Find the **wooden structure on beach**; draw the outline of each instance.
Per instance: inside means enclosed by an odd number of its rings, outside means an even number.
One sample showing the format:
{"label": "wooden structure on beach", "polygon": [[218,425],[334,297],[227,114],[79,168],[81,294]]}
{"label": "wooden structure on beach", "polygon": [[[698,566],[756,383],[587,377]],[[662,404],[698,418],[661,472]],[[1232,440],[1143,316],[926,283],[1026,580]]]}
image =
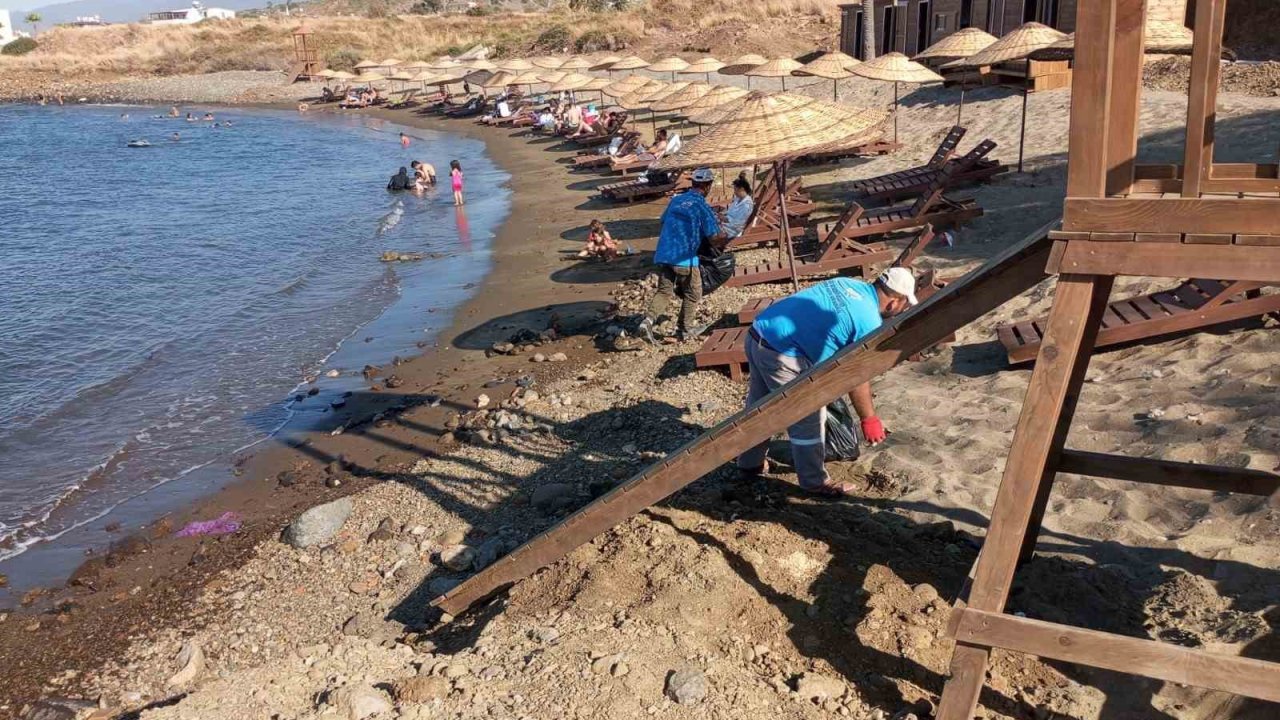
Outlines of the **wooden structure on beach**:
{"label": "wooden structure on beach", "polygon": [[319,58],[319,50],[309,38],[314,33],[304,21],[292,34],[295,59],[289,70],[289,84],[303,80],[309,80],[316,76],[325,67]]}
{"label": "wooden structure on beach", "polygon": [[1050,234],[1053,244],[1047,271],[1058,276],[1053,305],[1044,332],[966,604],[954,612],[949,627],[957,643],[937,717],[941,720],[971,720],[984,681],[990,652],[996,648],[1280,702],[1280,664],[1120,636],[1007,614],[1004,610],[1018,563],[1032,554],[1057,472],[1214,491],[1271,495],[1280,483],[1275,473],[1074,451],[1064,445],[1117,275],[1179,278],[1211,276],[1229,282],[1280,283],[1280,179],[1264,168],[1252,173],[1222,172],[1213,164],[1215,111],[1226,0],[1198,0],[1184,160],[1174,179],[1164,177],[1157,188],[1146,182],[1153,171],[1137,164],[1146,0],[1079,0],[1067,186],[1062,229]]}
{"label": "wooden structure on beach", "polygon": [[1063,472],[1159,485],[1266,496],[1280,494],[1280,476],[1273,472],[1083,452],[1065,448],[1065,439],[1116,276],[1211,277],[1225,282],[1280,283],[1280,177],[1266,165],[1249,170],[1213,164],[1214,114],[1225,0],[1199,0],[1184,163],[1173,172],[1136,165],[1146,0],[1078,0],[1075,86],[1071,113],[1070,164],[1063,221],[1046,226],[904,313],[887,320],[879,330],[713,428],[431,602],[438,611],[453,616],[565,556],[570,551],[720,467],[737,456],[1041,282],[1048,274],[1057,276],[1055,295],[1008,457],[986,539],[968,589],[949,626],[957,644],[937,717],[943,720],[971,720],[985,677],[990,651],[998,648],[1280,702],[1280,665],[1256,659],[1205,652],[1155,641],[1119,636],[1003,613],[1018,563],[1032,554],[1056,473]]}

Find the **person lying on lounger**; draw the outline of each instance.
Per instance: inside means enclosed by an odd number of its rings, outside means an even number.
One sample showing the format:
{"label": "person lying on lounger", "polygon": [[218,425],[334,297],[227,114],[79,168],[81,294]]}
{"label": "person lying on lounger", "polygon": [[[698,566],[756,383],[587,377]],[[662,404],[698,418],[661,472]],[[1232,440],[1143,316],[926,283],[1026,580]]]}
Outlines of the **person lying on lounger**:
{"label": "person lying on lounger", "polygon": [[649,146],[640,152],[628,155],[618,155],[615,161],[620,164],[640,161],[643,162],[653,162],[660,158],[666,153],[669,140],[669,133],[665,128],[657,131],[654,143]]}

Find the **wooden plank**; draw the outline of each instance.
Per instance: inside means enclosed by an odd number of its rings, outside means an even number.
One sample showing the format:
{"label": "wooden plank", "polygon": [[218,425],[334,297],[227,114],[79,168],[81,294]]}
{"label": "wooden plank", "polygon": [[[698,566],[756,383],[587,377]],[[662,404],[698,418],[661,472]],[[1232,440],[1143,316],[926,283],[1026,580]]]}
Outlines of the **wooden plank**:
{"label": "wooden plank", "polygon": [[1238,245],[1251,246],[1280,247],[1280,235],[1259,235],[1239,234],[1235,236],[1234,243]]}
{"label": "wooden plank", "polygon": [[1249,658],[1225,655],[1153,641],[1076,628],[1044,621],[989,612],[971,607],[955,611],[961,614],[956,627],[956,641],[990,647],[996,647],[1050,659],[1143,676],[1174,683],[1218,690],[1280,703],[1280,664]]}
{"label": "wooden plank", "polygon": [[1143,73],[1146,3],[1125,1],[1117,4],[1115,16],[1114,56],[1111,71],[1111,95],[1110,120],[1107,138],[1107,165],[1106,194],[1112,196],[1128,193],[1134,181],[1134,166],[1136,160]]}
{"label": "wooden plank", "polygon": [[[1245,179],[1275,179],[1280,176],[1280,163],[1213,163],[1210,177],[1218,180]],[[1135,166],[1135,178],[1140,179],[1176,179],[1180,180],[1184,178],[1184,167],[1180,164],[1140,164]]]}
{"label": "wooden plank", "polygon": [[1183,242],[1187,244],[1196,244],[1227,245],[1232,244],[1234,235],[1228,234],[1192,233],[1183,236]]}
{"label": "wooden plank", "polygon": [[1214,125],[1226,0],[1198,0],[1196,7],[1193,47],[1191,64],[1185,145],[1182,197],[1197,198],[1202,191],[1201,182],[1210,176],[1209,167],[1213,163],[1214,140]]}
{"label": "wooden plank", "polygon": [[1200,234],[1205,233],[1280,235],[1280,198],[1205,198],[1195,199],[1173,198],[1112,198],[1100,199],[1069,197],[1065,200],[1064,231]]}
{"label": "wooden plank", "polygon": [[1264,193],[1280,191],[1280,178],[1234,179],[1209,178],[1202,181],[1202,193]]}
{"label": "wooden plank", "polygon": [[1182,238],[1181,233],[1135,233],[1134,240],[1138,242],[1180,243]]}
{"label": "wooden plank", "polygon": [[903,314],[889,320],[860,345],[845,348],[832,359],[817,366],[746,411],[737,414],[540,535],[432,602],[433,606],[454,615],[568,553],[572,549],[657,502],[866,381],[887,370],[1038,283],[1045,277],[1043,268],[1050,246],[1047,226]]}
{"label": "wooden plank", "polygon": [[1135,238],[1135,233],[1116,233],[1094,232],[1089,234],[1089,239],[1098,242],[1133,242]]}
{"label": "wooden plank", "polygon": [[1280,282],[1280,252],[1269,246],[1223,245],[1171,245],[1159,243],[1135,243],[1125,244],[1076,241],[1067,244],[1057,269],[1063,273],[1094,274],[1184,278],[1197,276],[1263,282]]}
{"label": "wooden plank", "polygon": [[1105,196],[1107,188],[1109,133],[1111,122],[1112,85],[1118,0],[1096,0],[1091,2],[1081,2],[1077,4],[1076,39],[1070,120],[1067,195],[1071,197],[1086,197],[1099,198]]}
{"label": "wooden plank", "polygon": [[1263,496],[1268,496],[1280,489],[1280,475],[1264,471],[1230,467],[1220,467],[1150,458],[1137,458],[1074,450],[1065,450],[1060,454],[1059,472],[1159,485]]}
{"label": "wooden plank", "polygon": [[1168,312],[1154,302],[1148,297],[1144,295],[1132,299],[1133,304],[1150,320],[1159,320],[1170,316]]}

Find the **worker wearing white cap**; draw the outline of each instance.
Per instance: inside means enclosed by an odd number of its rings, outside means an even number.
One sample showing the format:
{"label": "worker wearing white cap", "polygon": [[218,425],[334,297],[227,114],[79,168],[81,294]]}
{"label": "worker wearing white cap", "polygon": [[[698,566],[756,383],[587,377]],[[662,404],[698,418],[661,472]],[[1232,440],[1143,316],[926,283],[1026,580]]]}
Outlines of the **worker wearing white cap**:
{"label": "worker wearing white cap", "polygon": [[[894,267],[871,282],[843,277],[824,281],[774,303],[759,314],[748,331],[747,356],[750,379],[747,401],[748,407],[816,365],[821,364],[846,347],[858,343],[881,326],[882,318],[891,317],[916,304],[915,279],[909,269]],[[787,428],[794,464],[802,488],[823,495],[843,495],[855,490],[850,484],[832,483],[825,469],[825,408]],[[875,412],[869,381],[853,389],[848,396],[861,421],[862,434],[872,446],[884,440],[887,432]],[[767,441],[739,455],[738,464],[741,475],[754,476],[767,472]]]}
{"label": "worker wearing white cap", "polygon": [[654,256],[658,274],[658,288],[639,327],[653,343],[654,324],[663,316],[669,303],[679,297],[681,304],[679,316],[679,335],[682,340],[694,339],[707,328],[696,324],[697,309],[702,297],[699,251],[705,241],[719,248],[727,240],[715,213],[705,199],[715,179],[714,172],[709,168],[699,168],[692,173],[690,189],[672,198],[662,216],[660,233]]}

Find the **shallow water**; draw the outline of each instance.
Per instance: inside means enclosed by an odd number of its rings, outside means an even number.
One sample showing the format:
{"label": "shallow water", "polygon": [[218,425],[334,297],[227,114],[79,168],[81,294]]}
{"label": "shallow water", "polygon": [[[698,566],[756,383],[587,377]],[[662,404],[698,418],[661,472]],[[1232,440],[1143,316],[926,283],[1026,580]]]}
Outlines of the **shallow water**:
{"label": "shallow water", "polygon": [[[488,160],[481,142],[359,118],[215,109],[216,121],[232,127],[155,118],[164,108],[0,106],[0,190],[0,453],[0,569],[19,587],[65,574],[81,557],[85,546],[110,539],[101,528],[118,520],[129,526],[219,487],[231,477],[226,465],[232,453],[261,441],[287,423],[322,421],[335,395],[357,386],[364,363],[381,364],[433,340],[489,269],[489,242],[508,211],[507,176]],[[462,162],[468,189],[465,213],[454,207],[447,187],[420,197],[386,193],[386,177],[413,157],[432,163],[445,177],[450,158]],[[414,263],[381,263],[378,256],[387,249],[428,253],[429,259]],[[291,398],[302,382],[314,377],[322,393],[299,404]],[[417,138],[407,151],[397,141],[401,129]],[[151,147],[126,147],[144,137]]]}

